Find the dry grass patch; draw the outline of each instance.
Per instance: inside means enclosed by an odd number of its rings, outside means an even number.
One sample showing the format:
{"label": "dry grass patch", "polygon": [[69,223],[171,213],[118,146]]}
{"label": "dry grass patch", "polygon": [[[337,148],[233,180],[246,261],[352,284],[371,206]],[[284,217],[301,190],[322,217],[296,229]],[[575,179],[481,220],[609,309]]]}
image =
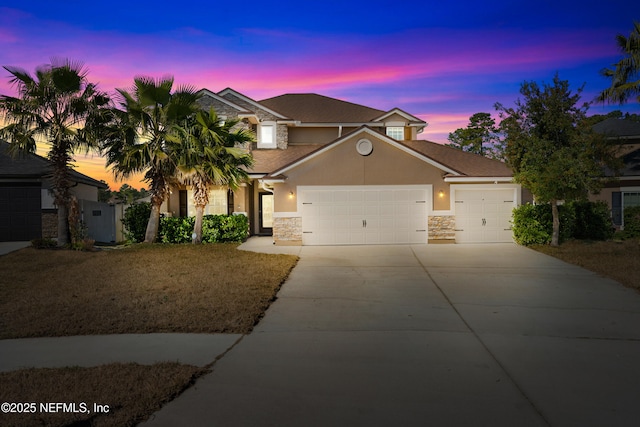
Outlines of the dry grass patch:
{"label": "dry grass patch", "polygon": [[[28,369],[0,374],[0,402],[36,402],[36,412],[24,414],[12,413],[0,413],[0,426],[63,426],[76,425],[99,426],[133,426],[147,418],[193,383],[195,379],[205,373],[207,369],[173,363],[162,363],[150,366],[132,364],[113,364],[92,368]],[[75,409],[79,411],[86,408],[90,413],[78,413],[68,412],[48,413],[41,410],[40,404],[59,403],[75,404]],[[104,413],[94,412],[94,404],[108,405],[108,412]]]}
{"label": "dry grass patch", "polygon": [[104,334],[170,332],[211,333],[248,333],[261,317],[297,261],[296,256],[264,254],[237,250],[237,244],[217,244],[213,245],[139,245],[124,249],[95,252],[81,252],[61,250],[38,250],[29,248],[0,257],[0,338],[7,338]]}
{"label": "dry grass patch", "polygon": [[621,241],[583,241],[577,240],[566,242],[558,247],[542,245],[531,246],[536,250],[555,257],[572,264],[578,265],[606,277],[612,278],[628,287],[640,290],[640,277],[637,273],[640,269],[640,240],[636,239]]}

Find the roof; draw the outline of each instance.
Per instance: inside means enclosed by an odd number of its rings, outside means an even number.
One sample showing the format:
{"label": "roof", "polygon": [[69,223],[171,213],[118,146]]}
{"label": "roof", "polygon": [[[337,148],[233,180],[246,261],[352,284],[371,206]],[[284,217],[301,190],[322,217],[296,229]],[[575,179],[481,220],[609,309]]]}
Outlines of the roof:
{"label": "roof", "polygon": [[422,154],[445,166],[458,172],[462,175],[470,177],[509,177],[513,176],[511,169],[503,162],[443,145],[434,142],[423,140],[414,140],[412,141],[400,141],[401,144],[406,146],[417,152]]}
{"label": "roof", "polygon": [[[347,139],[359,132],[366,132],[371,133],[380,138],[416,154],[446,172],[446,176],[487,178],[492,177],[512,177],[513,173],[509,167],[503,162],[425,140],[401,141],[394,140],[373,130],[367,126],[361,126],[360,128],[330,143],[319,146],[315,145],[301,146],[291,146],[286,150],[261,150],[253,151],[254,159],[256,159],[256,166],[252,169],[258,173],[258,165],[270,174],[280,174],[306,159]],[[296,150],[290,153],[286,153],[292,149]]]}
{"label": "roof", "polygon": [[630,138],[635,137],[640,138],[640,123],[632,120],[626,119],[609,118],[598,123],[593,126],[594,131],[611,137]]}
{"label": "roof", "polygon": [[368,123],[381,116],[386,113],[384,111],[312,93],[305,94],[286,94],[259,101],[259,103],[265,107],[278,112],[288,117],[302,122],[313,123]]}
{"label": "roof", "polygon": [[[46,159],[38,155],[21,151],[17,157],[12,157],[9,153],[10,144],[5,141],[0,140],[0,178],[19,179],[31,178],[32,179],[45,179],[50,177],[52,173],[52,164]],[[72,169],[70,171],[70,177],[73,182],[81,183],[100,188],[108,188],[107,184],[103,183]]]}

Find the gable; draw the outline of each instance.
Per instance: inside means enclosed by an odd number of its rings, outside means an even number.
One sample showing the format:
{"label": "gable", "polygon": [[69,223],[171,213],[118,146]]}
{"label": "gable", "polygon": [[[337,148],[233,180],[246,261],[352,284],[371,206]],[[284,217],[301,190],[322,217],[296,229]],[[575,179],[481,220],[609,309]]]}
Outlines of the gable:
{"label": "gable", "polygon": [[[395,159],[400,158],[406,161],[407,157],[398,157],[399,153],[403,153],[418,160],[418,164],[424,167],[424,162],[439,170],[441,174],[446,174],[459,175],[459,172],[434,160],[431,158],[367,127],[363,126],[354,132],[336,140],[312,152],[306,156],[278,170],[272,172],[272,175],[286,174],[293,169],[297,168],[304,164],[313,160],[317,157],[322,156],[327,152],[334,151],[342,153],[344,149],[343,145],[351,147],[353,151],[345,151],[346,159],[350,159],[357,163],[360,157],[370,159],[379,159],[381,162],[369,162],[384,170],[388,169],[388,165],[393,165],[401,168],[405,167],[404,162],[396,163]],[[374,145],[374,150],[385,152],[391,157],[385,158],[380,158],[380,154],[363,156],[356,151],[356,145],[362,138],[371,141]],[[340,164],[349,164],[349,161],[340,160]],[[386,160],[387,164],[382,164],[382,160]],[[389,151],[389,146],[395,149]],[[359,158],[352,154],[356,153]]]}

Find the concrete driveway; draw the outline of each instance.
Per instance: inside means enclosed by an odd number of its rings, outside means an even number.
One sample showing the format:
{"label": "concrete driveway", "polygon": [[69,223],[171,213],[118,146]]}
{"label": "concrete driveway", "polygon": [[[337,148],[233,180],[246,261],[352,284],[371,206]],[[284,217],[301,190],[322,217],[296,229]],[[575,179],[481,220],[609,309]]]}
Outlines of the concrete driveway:
{"label": "concrete driveway", "polygon": [[146,425],[269,426],[616,426],[638,425],[640,408],[640,295],[614,282],[552,258],[513,244],[473,245],[299,247],[301,259],[261,323],[215,364],[214,371],[156,414]]}

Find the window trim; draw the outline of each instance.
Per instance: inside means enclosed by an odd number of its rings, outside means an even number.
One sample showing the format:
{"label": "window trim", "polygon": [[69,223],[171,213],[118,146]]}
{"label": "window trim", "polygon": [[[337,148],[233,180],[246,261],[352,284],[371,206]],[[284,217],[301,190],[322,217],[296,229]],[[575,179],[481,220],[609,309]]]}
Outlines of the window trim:
{"label": "window trim", "polygon": [[[258,138],[257,145],[258,148],[277,148],[277,125],[275,121],[263,121],[258,124],[257,135]],[[270,142],[263,142],[263,136],[267,136],[266,131],[270,129],[269,135],[271,140]]]}

